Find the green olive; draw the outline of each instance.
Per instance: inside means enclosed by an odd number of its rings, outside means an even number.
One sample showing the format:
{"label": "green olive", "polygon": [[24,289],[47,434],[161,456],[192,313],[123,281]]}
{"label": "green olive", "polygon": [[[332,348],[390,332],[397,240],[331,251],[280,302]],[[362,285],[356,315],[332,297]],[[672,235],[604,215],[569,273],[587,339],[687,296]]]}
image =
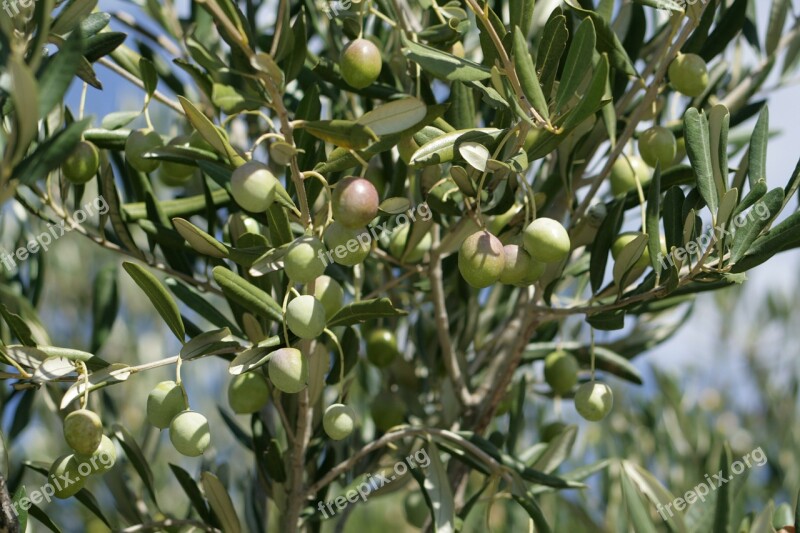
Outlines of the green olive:
{"label": "green olive", "polygon": [[382,68],[382,64],[381,53],[377,46],[367,39],[360,38],[352,41],[345,47],[341,55],[339,65],[341,74],[345,81],[351,86],[357,89],[366,88],[377,80]]}
{"label": "green olive", "polygon": [[[159,177],[164,184],[171,187],[177,187],[185,185],[190,179],[194,175],[196,167],[180,163],[168,161],[162,161],[159,171]],[[167,146],[188,146],[191,139],[187,136],[180,136],[171,140]]]}
{"label": "green olive", "polygon": [[485,288],[497,282],[503,272],[505,264],[505,257],[502,243],[493,235],[485,230],[474,233],[466,238],[459,249],[458,260],[459,271],[468,284],[476,288]]}
{"label": "green olive", "polygon": [[126,140],[125,149],[125,153],[128,163],[136,170],[145,173],[149,173],[154,171],[159,167],[160,161],[153,159],[144,159],[143,154],[164,146],[163,141],[158,133],[150,129],[143,129],[131,132]]}
{"label": "green olive", "polygon": [[374,365],[380,368],[388,367],[400,355],[395,334],[389,330],[384,328],[380,328],[371,331],[367,337],[366,344],[367,359]]}
{"label": "green olive", "polygon": [[324,248],[318,238],[306,236],[295,240],[290,247],[284,258],[284,266],[286,274],[293,283],[308,283],[315,279],[323,273],[325,269],[324,256]]}
{"label": "green olive", "polygon": [[544,272],[545,268],[545,264],[535,260],[520,246],[514,244],[504,245],[504,257],[505,255],[504,268],[499,279],[501,283],[519,286],[525,286],[530,285],[539,279]]}
{"label": "green olive", "polygon": [[174,448],[180,453],[185,456],[194,457],[202,455],[210,444],[211,436],[207,419],[201,414],[190,410],[186,410],[178,414],[171,422],[169,426],[169,436]]}
{"label": "green olive", "polygon": [[547,355],[545,359],[544,373],[546,381],[556,395],[563,395],[571,391],[576,384],[578,379],[579,364],[574,356],[567,352],[562,350],[557,350]]}
{"label": "green olive", "polygon": [[421,529],[430,515],[429,509],[424,497],[420,491],[413,491],[408,493],[404,499],[404,510],[407,522],[415,528]]}
{"label": "green olive", "polygon": [[390,238],[389,245],[389,250],[391,255],[405,263],[412,264],[421,261],[425,255],[432,248],[432,237],[430,233],[426,233],[420,241],[403,257],[407,243],[410,227],[408,223],[394,229]]}
{"label": "green olive", "polygon": [[591,421],[599,421],[606,417],[611,410],[613,405],[613,394],[611,388],[606,384],[594,382],[589,382],[580,386],[575,394],[574,401],[577,412],[585,419]]}
{"label": "green olive", "polygon": [[306,388],[309,376],[309,370],[307,360],[300,351],[294,348],[282,348],[272,353],[268,366],[268,372],[270,380],[276,388],[282,392],[291,394],[299,392]]}
{"label": "green olive", "polygon": [[61,456],[54,461],[49,470],[48,475],[54,490],[54,495],[60,499],[65,499],[73,496],[83,488],[85,484],[85,478],[80,475],[78,461],[74,455],[70,454]]}
{"label": "green olive", "polygon": [[563,422],[559,421],[554,421],[544,425],[540,431],[540,437],[542,442],[550,442],[559,435],[567,428],[567,424]]}
{"label": "green olive", "polygon": [[239,167],[232,173],[230,185],[233,198],[239,206],[252,213],[259,213],[267,211],[274,201],[280,183],[264,164],[256,161],[249,161]]}
{"label": "green olive", "polygon": [[287,306],[285,317],[286,324],[290,331],[302,339],[312,339],[318,337],[323,331],[326,325],[326,319],[325,308],[319,300],[310,295],[302,295],[291,300]]}
{"label": "green olive", "polygon": [[641,157],[649,166],[654,167],[659,163],[662,170],[669,168],[676,156],[677,152],[677,142],[673,133],[667,128],[660,126],[653,126],[640,135],[638,142],[638,146]]}
{"label": "green olive", "polygon": [[240,414],[255,413],[262,409],[267,403],[270,397],[270,393],[267,381],[259,371],[254,371],[235,376],[230,382],[228,388],[228,399],[230,407],[235,413]]}
{"label": "green olive", "polygon": [[96,175],[100,164],[98,151],[94,144],[86,141],[80,141],[76,147],[65,160],[62,165],[62,171],[66,179],[74,184],[84,184],[91,180]]}
{"label": "green olive", "polygon": [[326,321],[330,320],[343,306],[344,296],[344,291],[341,285],[331,277],[323,275],[317,278],[314,285],[314,297],[321,302],[325,310]]}
{"label": "green olive", "polygon": [[352,408],[343,404],[333,404],[326,409],[323,418],[323,428],[328,437],[334,440],[341,440],[347,437],[353,432],[355,425],[355,413]]}
{"label": "green olive", "polygon": [[563,225],[557,221],[550,218],[541,217],[531,222],[523,231],[523,244],[525,249],[531,256],[535,260],[545,263],[559,262],[566,258],[569,254],[571,247],[569,235]]}
{"label": "green olive", "polygon": [[395,426],[402,424],[405,420],[406,410],[403,404],[396,395],[386,392],[381,392],[373,401],[371,405],[371,416],[377,428],[384,432]]}
{"label": "green olive", "polygon": [[618,196],[626,194],[631,191],[637,190],[636,180],[637,178],[643,187],[651,180],[651,172],[647,165],[641,157],[635,156],[629,156],[621,155],[614,163],[612,167],[610,177],[612,192],[614,196]]}
{"label": "green olive", "polygon": [[96,451],[100,444],[103,434],[102,422],[99,416],[95,413],[89,410],[83,409],[79,409],[66,416],[64,420],[63,429],[66,442],[75,452],[84,455],[90,455]]}
{"label": "green olive", "polygon": [[700,96],[707,89],[709,82],[709,76],[707,66],[705,62],[699,55],[691,53],[685,54],[679,53],[678,57],[670,64],[668,72],[670,81],[675,89],[679,92],[687,96],[694,97]]}
{"label": "green olive", "polygon": [[148,395],[146,409],[148,422],[155,427],[162,429],[167,428],[174,417],[179,413],[188,408],[182,388],[173,381],[164,381],[157,384]]}
{"label": "green olive", "polygon": [[337,221],[333,221],[326,230],[324,236],[325,244],[330,252],[329,256],[336,263],[345,266],[353,266],[362,263],[369,255],[371,248],[371,241],[372,237],[366,228],[351,229],[344,226]]}

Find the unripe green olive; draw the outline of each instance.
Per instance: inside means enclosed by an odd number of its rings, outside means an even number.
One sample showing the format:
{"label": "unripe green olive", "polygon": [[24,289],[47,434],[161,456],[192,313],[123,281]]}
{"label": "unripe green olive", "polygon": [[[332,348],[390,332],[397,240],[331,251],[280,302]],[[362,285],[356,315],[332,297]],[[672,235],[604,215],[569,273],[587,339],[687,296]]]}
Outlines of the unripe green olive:
{"label": "unripe green olive", "polygon": [[545,264],[535,260],[520,246],[514,244],[504,245],[504,257],[505,255],[504,268],[499,279],[501,283],[519,286],[526,286],[535,282],[544,272],[545,268]]}
{"label": "unripe green olive", "polygon": [[326,323],[326,319],[325,308],[319,300],[310,295],[302,295],[290,301],[287,306],[285,318],[288,328],[301,339],[313,339],[320,335],[324,330]]}
{"label": "unripe green olive", "polygon": [[189,144],[191,147],[213,153],[215,153],[214,147],[197,131],[193,131],[189,138]]}
{"label": "unripe green olive", "polygon": [[388,367],[400,354],[398,349],[396,335],[391,331],[384,328],[380,328],[371,331],[367,337],[366,344],[367,359],[374,365],[380,368]]}
{"label": "unripe green olive", "polygon": [[323,418],[323,428],[328,437],[334,440],[341,440],[347,437],[353,432],[355,425],[355,413],[352,408],[343,404],[333,404],[326,409]]}
{"label": "unripe green olive", "polygon": [[459,249],[458,258],[459,271],[468,284],[476,288],[482,288],[487,287],[498,281],[503,271],[505,264],[505,257],[502,243],[493,235],[485,230],[481,230],[466,238]]}
{"label": "unripe green olive", "polygon": [[[159,171],[159,177],[164,184],[171,187],[177,187],[186,184],[193,175],[196,167],[180,163],[168,161],[162,161]],[[188,136],[180,136],[171,140],[167,146],[184,146],[188,145],[190,141]]]}
{"label": "unripe green olive", "polygon": [[[623,249],[641,234],[637,232],[626,232],[619,235],[614,242],[611,249],[612,257],[616,260],[618,259]],[[643,254],[638,258],[634,264],[634,268],[646,268],[650,263],[649,247],[645,247]]]}
{"label": "unripe green olive", "polygon": [[545,263],[560,262],[568,256],[571,246],[569,235],[563,225],[554,219],[542,217],[531,222],[523,231],[523,244],[525,249],[531,256],[535,260]]}
{"label": "unripe green olive", "polygon": [[691,53],[687,54],[680,53],[670,65],[668,70],[670,81],[675,89],[679,92],[687,96],[694,97],[700,96],[706,89],[709,83],[709,76],[707,66],[705,62],[699,55]]}
{"label": "unripe green olive", "polygon": [[264,164],[256,161],[249,161],[235,169],[231,176],[231,193],[236,203],[244,209],[253,213],[259,213],[267,211],[274,201],[280,183]]}
{"label": "unripe green olive", "polygon": [[101,474],[106,472],[112,468],[116,461],[117,453],[116,448],[112,440],[103,434],[99,447],[90,455],[84,455],[76,454],[75,456],[78,463],[86,463],[92,466],[92,474]]}
{"label": "unripe green olive", "polygon": [[621,155],[614,163],[612,167],[610,177],[612,192],[614,196],[619,196],[627,193],[631,191],[637,190],[636,177],[643,187],[648,183],[651,177],[651,172],[647,165],[641,157],[635,156],[629,156]]}
{"label": "unripe green olive", "polygon": [[126,140],[125,149],[125,153],[128,163],[135,169],[144,173],[149,173],[154,171],[159,167],[160,161],[153,159],[144,159],[143,154],[164,146],[163,141],[158,133],[149,129],[143,129],[131,132]]}
{"label": "unripe green olive", "polygon": [[267,381],[259,371],[254,371],[241,374],[234,377],[230,382],[228,388],[228,399],[231,409],[238,414],[254,413],[262,409],[267,403],[270,397],[270,393]]}
{"label": "unripe green olive", "polygon": [[99,168],[99,153],[94,144],[86,141],[80,141],[75,148],[65,160],[62,165],[62,171],[66,179],[74,184],[84,184],[91,180],[96,174]]}
{"label": "unripe green olive", "polygon": [[419,528],[423,527],[430,513],[424,497],[420,491],[413,491],[408,493],[404,499],[404,510],[407,522],[414,527]]}
{"label": "unripe green olive", "polygon": [[554,421],[544,425],[540,431],[540,437],[543,442],[551,442],[555,438],[562,433],[567,426],[564,422],[558,421]]}
{"label": "unripe green olive", "polygon": [[181,386],[177,385],[175,381],[162,381],[155,386],[148,396],[146,409],[148,422],[155,427],[162,429],[167,428],[174,417],[179,413],[188,408]]}
{"label": "unripe green olive", "polygon": [[421,261],[425,255],[432,248],[432,237],[430,233],[426,233],[420,241],[415,245],[413,249],[409,250],[404,259],[403,256],[407,243],[410,228],[410,224],[405,224],[393,230],[389,244],[389,250],[392,256],[398,259],[403,259],[404,263],[412,264]]}
{"label": "unripe green olive", "polygon": [[54,490],[54,495],[60,499],[65,499],[73,496],[83,488],[85,484],[85,478],[81,476],[78,469],[79,465],[78,461],[74,455],[70,454],[57,458],[52,464],[49,470],[48,475]]}
{"label": "unripe green olive", "polygon": [[294,348],[282,348],[272,353],[268,366],[268,372],[270,380],[277,389],[285,393],[297,393],[306,388],[309,376],[308,364],[305,358],[301,352]]}
{"label": "unripe green olive", "polygon": [[325,311],[326,321],[330,320],[343,305],[344,297],[344,291],[341,285],[331,277],[323,275],[316,279],[314,286],[314,297],[321,302]]}
{"label": "unripe green olive", "polygon": [[296,240],[290,247],[284,258],[284,264],[285,272],[291,281],[297,283],[308,283],[324,273],[325,268],[325,264],[321,258],[324,257],[324,248],[318,238],[314,237],[303,237]]}
{"label": "unripe green olive", "polygon": [[325,243],[327,247],[331,252],[330,256],[335,263],[346,266],[352,266],[362,263],[369,255],[371,248],[370,242],[372,238],[366,228],[352,229],[346,227],[334,220],[326,230],[324,236]]}
{"label": "unripe green olive", "polygon": [[402,403],[396,395],[386,392],[382,392],[373,401],[371,407],[371,416],[377,428],[384,432],[395,426],[402,424],[405,419],[406,410]]}
{"label": "unripe green olive", "polygon": [[672,163],[676,156],[677,150],[677,142],[673,133],[667,128],[660,126],[653,126],[641,134],[638,141],[638,146],[641,157],[649,166],[654,167],[659,163],[662,170],[668,168]]}
{"label": "unripe green olive", "polygon": [[352,41],[345,47],[341,55],[339,64],[341,74],[345,81],[351,86],[357,89],[365,88],[375,82],[380,74],[382,66],[381,53],[377,46],[367,39],[360,38]]}
{"label": "unripe green olive", "polygon": [[591,421],[598,421],[603,419],[611,411],[613,404],[613,394],[611,388],[604,383],[590,382],[580,386],[575,394],[574,401],[577,412],[585,419]]}
{"label": "unripe green olive", "polygon": [[65,417],[63,427],[65,439],[68,445],[76,452],[83,455],[91,455],[99,447],[103,434],[102,421],[98,415],[92,411],[84,409],[80,409],[70,413]]}
{"label": "unripe green olive", "polygon": [[562,350],[557,350],[547,355],[545,359],[544,373],[546,381],[556,395],[563,395],[571,391],[576,384],[578,379],[579,364],[574,356],[567,352]]}
{"label": "unripe green olive", "polygon": [[180,453],[185,456],[194,457],[202,455],[209,445],[211,440],[210,430],[206,417],[199,413],[189,410],[185,410],[177,415],[171,422],[169,426],[169,436],[174,448]]}
{"label": "unripe green olive", "polygon": [[354,229],[363,228],[377,216],[380,200],[375,186],[366,179],[357,177],[347,177],[337,183],[332,194],[332,207],[334,219],[347,228]]}

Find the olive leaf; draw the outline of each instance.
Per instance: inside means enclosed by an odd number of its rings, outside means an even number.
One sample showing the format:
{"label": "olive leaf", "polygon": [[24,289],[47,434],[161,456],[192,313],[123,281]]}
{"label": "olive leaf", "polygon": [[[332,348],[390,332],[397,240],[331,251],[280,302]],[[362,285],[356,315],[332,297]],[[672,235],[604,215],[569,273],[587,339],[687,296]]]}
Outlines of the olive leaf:
{"label": "olive leaf", "polygon": [[123,267],[126,271],[136,283],[145,293],[153,304],[158,312],[181,343],[183,343],[185,338],[185,328],[177,305],[164,286],[152,274],[142,267],[136,264],[128,262],[123,262]]}

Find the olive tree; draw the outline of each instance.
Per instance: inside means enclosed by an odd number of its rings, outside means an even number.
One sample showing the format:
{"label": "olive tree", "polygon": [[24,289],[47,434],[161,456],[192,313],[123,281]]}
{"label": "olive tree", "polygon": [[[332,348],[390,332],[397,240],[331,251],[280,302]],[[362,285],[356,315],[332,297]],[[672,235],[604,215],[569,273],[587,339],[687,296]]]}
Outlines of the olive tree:
{"label": "olive tree", "polygon": [[[30,518],[57,532],[59,517],[45,511],[51,497],[75,499],[108,528],[128,530],[292,531],[343,528],[356,507],[389,500],[413,527],[443,532],[481,528],[483,502],[504,507],[504,527],[550,531],[554,513],[539,502],[556,491],[591,491],[583,481],[602,470],[624,468],[616,489],[635,496],[626,508],[638,530],[661,527],[656,508],[667,492],[648,488],[645,466],[601,460],[565,468],[580,428],[557,421],[531,429],[532,414],[573,409],[588,422],[601,422],[614,408],[614,392],[644,382],[632,359],[664,341],[681,325],[665,322],[667,313],[684,312],[697,294],[745,282],[747,271],[800,244],[800,218],[792,203],[800,182],[800,167],[787,179],[766,175],[769,115],[763,93],[788,81],[798,62],[800,26],[788,0],[773,0],[765,29],[758,30],[755,1],[536,2],[532,0],[448,2],[364,1],[318,5],[313,2],[205,0],[181,5],[153,2],[131,8],[147,17],[108,11],[96,1],[5,2],[0,24],[0,198],[6,205],[0,316],[3,418],[13,420],[3,441],[3,527],[14,532]],[[91,340],[81,345],[62,345],[40,306],[42,292],[65,281],[47,267],[47,249],[68,230],[91,244],[78,267],[90,274]],[[124,299],[118,286],[131,280],[151,304],[179,352],[137,361],[110,350],[112,327],[143,328],[122,318],[136,298]],[[48,429],[57,445],[45,464],[12,449],[35,409],[64,425]],[[187,385],[187,367],[214,369],[223,360],[227,394],[215,399]],[[142,106],[89,116],[108,87],[137,87]],[[220,434],[234,438],[235,462],[249,462],[244,478],[229,477]],[[188,459],[169,466],[170,483],[161,474],[169,462],[147,445],[157,438]],[[732,527],[729,502],[720,497],[712,517],[716,531]],[[94,268],[92,257],[102,249],[117,255],[123,268]],[[119,415],[121,409],[141,411],[143,423],[127,428]],[[160,381],[145,391],[135,384],[154,372]],[[219,425],[198,406],[217,403]]]}

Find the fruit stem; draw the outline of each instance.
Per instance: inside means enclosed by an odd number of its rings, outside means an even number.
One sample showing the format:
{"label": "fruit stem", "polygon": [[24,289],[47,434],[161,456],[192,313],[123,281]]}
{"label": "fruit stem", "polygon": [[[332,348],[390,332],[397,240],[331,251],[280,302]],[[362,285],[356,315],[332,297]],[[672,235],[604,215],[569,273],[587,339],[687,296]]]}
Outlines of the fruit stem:
{"label": "fruit stem", "polygon": [[339,357],[340,370],[339,381],[339,390],[338,403],[343,403],[344,393],[344,380],[345,374],[344,369],[345,363],[343,351],[338,339],[334,333],[329,329],[325,327],[324,331],[335,345],[338,351]]}

